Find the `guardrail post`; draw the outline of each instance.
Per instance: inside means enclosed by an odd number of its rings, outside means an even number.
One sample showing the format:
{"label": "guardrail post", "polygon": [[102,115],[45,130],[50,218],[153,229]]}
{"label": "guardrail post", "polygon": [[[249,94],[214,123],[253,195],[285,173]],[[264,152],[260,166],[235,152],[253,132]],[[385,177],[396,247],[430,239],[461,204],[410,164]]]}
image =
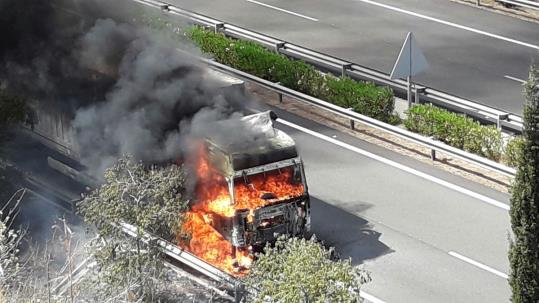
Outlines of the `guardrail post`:
{"label": "guardrail post", "polygon": [[346,75],[346,71],[350,69],[351,69],[352,65],[352,63],[344,63],[346,64],[342,64],[341,75],[343,77],[347,76]]}
{"label": "guardrail post", "polygon": [[160,9],[165,12],[167,12],[171,9],[169,9],[169,5],[168,4],[164,4],[160,6]]}
{"label": "guardrail post", "polygon": [[279,43],[275,43],[275,51],[278,53],[280,53],[280,49],[284,47],[285,46],[285,42],[277,42]]}
{"label": "guardrail post", "polygon": [[499,114],[497,118],[496,125],[497,125],[497,129],[501,130],[502,128],[502,122],[503,120],[507,120],[509,116],[509,114],[507,113],[503,114]]}
{"label": "guardrail post", "polygon": [[214,27],[214,31],[215,33],[219,33],[221,29],[224,29],[225,25],[224,23],[216,23]]}
{"label": "guardrail post", "polygon": [[419,104],[420,102],[420,94],[424,94],[426,88],[424,87],[418,87],[417,84],[414,84],[415,88],[415,104]]}
{"label": "guardrail post", "polygon": [[432,161],[436,161],[436,150],[432,149],[431,150],[431,159]]}
{"label": "guardrail post", "polygon": [[[283,101],[283,94],[280,92],[278,92],[278,97],[279,103],[282,103]],[[281,83],[279,82],[275,83],[278,85],[281,85]]]}
{"label": "guardrail post", "polygon": [[[350,128],[353,130],[355,130],[355,121],[352,119],[349,120],[350,126]],[[348,108],[346,109],[353,112],[353,108]]]}
{"label": "guardrail post", "polygon": [[476,0],[476,4],[477,6],[481,6],[480,0]]}
{"label": "guardrail post", "polygon": [[234,295],[235,303],[239,303],[243,302],[243,299],[245,295],[245,290],[243,286],[244,285],[237,282],[235,283],[234,284]]}

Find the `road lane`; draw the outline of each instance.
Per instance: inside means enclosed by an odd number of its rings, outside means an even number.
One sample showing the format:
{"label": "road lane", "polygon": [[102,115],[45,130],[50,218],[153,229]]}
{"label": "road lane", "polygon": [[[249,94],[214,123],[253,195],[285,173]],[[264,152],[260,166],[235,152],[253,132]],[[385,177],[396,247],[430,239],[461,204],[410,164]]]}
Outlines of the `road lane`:
{"label": "road lane", "polygon": [[[449,253],[454,251],[503,273],[508,271],[507,251],[508,245],[507,238],[510,228],[507,210],[494,207],[472,197],[322,140],[311,135],[286,126],[278,126],[294,137],[305,163],[310,193],[313,197],[313,228],[320,238],[335,246],[343,257],[352,257],[354,264],[364,263],[367,269],[372,272],[373,280],[364,290],[386,302],[505,302],[510,294],[507,281],[499,276],[453,256]],[[320,132],[327,132],[327,128],[282,112],[279,117]],[[473,184],[480,192],[507,203],[508,197]],[[366,142],[347,138],[347,142],[361,148],[370,148]],[[399,162],[399,156],[387,153],[383,156]],[[345,135],[339,133],[338,136],[344,139]],[[436,176],[444,178],[443,174]]]}
{"label": "road lane", "polygon": [[[260,7],[254,7],[244,0],[230,0],[225,3],[206,0],[172,0],[173,3],[195,11],[339,57],[389,73],[407,32],[413,31],[430,64],[426,73],[417,77],[417,81],[428,86],[499,108],[521,114],[523,101],[522,88],[519,83],[506,80],[504,74],[525,80],[530,61],[539,54],[535,49],[406,14],[354,0],[329,1],[319,0],[299,0],[295,1],[267,0],[262,2],[317,18],[320,22],[312,22],[276,11],[270,12]],[[423,15],[534,45],[539,45],[539,25],[446,1],[384,1],[382,3],[401,8]]]}

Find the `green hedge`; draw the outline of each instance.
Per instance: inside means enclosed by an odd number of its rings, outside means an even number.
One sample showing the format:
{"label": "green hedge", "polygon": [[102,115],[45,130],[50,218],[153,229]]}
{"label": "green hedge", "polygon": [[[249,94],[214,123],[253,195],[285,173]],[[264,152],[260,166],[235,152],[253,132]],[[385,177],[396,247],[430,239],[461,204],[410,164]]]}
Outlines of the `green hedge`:
{"label": "green hedge", "polygon": [[517,162],[518,160],[521,156],[522,151],[522,147],[524,143],[524,139],[520,136],[519,136],[512,138],[507,144],[505,150],[503,158],[503,160],[508,166],[515,167],[517,166]]}
{"label": "green hedge", "polygon": [[484,126],[462,114],[458,114],[429,105],[416,105],[409,109],[404,124],[408,130],[432,137],[454,147],[497,161],[501,159],[503,152],[503,141],[501,131],[493,126]]}
{"label": "green hedge", "polygon": [[371,83],[358,82],[348,77],[336,77],[332,75],[323,75],[312,66],[306,63],[289,59],[282,55],[273,52],[253,42],[228,38],[221,34],[206,30],[200,27],[192,27],[187,34],[200,48],[204,52],[212,55],[216,61],[259,77],[274,82],[278,82],[287,87],[330,102],[346,108],[352,108],[357,112],[385,122],[396,123],[400,120],[393,114],[394,106],[394,97],[392,91],[386,87],[380,88]]}

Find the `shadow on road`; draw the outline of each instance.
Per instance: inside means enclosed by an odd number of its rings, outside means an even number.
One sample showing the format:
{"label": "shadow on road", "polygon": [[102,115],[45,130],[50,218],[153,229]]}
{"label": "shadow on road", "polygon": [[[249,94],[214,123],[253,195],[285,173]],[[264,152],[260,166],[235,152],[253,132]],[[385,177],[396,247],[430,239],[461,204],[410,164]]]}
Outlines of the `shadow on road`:
{"label": "shadow on road", "polygon": [[326,245],[333,246],[342,258],[352,258],[352,265],[362,264],[366,260],[374,259],[394,251],[379,240],[381,233],[374,231],[368,221],[330,204],[311,196],[312,233],[316,234],[318,239],[323,240]]}

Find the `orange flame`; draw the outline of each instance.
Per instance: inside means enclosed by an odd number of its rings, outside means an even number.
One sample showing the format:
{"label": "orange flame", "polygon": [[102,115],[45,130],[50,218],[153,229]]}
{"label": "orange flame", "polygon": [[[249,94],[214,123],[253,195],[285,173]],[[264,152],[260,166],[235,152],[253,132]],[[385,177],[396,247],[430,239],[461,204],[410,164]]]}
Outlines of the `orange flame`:
{"label": "orange flame", "polygon": [[196,169],[198,178],[197,193],[197,202],[188,213],[184,225],[184,231],[190,233],[191,237],[188,243],[179,242],[182,247],[211,264],[235,276],[241,276],[246,274],[254,259],[246,249],[236,248],[220,234],[217,230],[212,227],[213,214],[229,217],[233,217],[237,210],[250,210],[247,220],[252,223],[255,210],[259,208],[284,199],[288,199],[299,196],[305,191],[301,182],[295,183],[291,182],[293,171],[291,167],[248,177],[248,185],[242,180],[236,180],[234,187],[234,203],[231,199],[225,178],[210,165],[203,145],[201,145]]}

